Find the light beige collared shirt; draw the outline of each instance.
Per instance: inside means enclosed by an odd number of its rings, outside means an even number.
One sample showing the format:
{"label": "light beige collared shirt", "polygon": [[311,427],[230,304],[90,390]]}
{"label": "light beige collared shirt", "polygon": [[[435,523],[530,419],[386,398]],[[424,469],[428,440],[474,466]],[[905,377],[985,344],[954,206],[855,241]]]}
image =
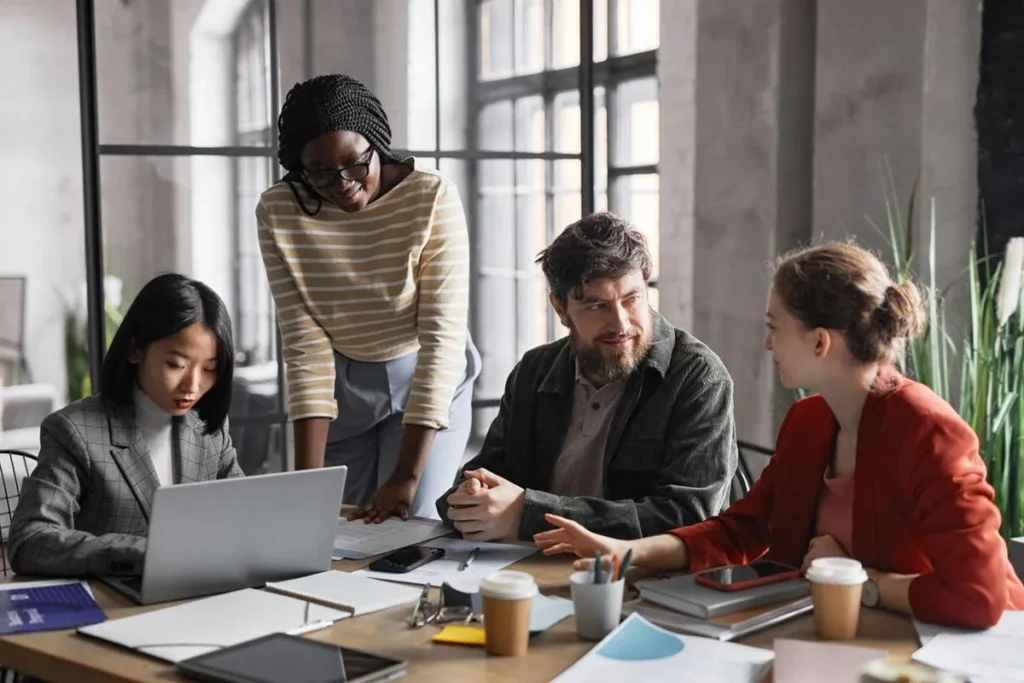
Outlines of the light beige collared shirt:
{"label": "light beige collared shirt", "polygon": [[625,381],[613,382],[597,389],[582,374],[577,360],[572,411],[569,426],[560,452],[556,461],[551,480],[551,493],[564,496],[580,496],[604,498],[604,456],[612,420],[625,387]]}

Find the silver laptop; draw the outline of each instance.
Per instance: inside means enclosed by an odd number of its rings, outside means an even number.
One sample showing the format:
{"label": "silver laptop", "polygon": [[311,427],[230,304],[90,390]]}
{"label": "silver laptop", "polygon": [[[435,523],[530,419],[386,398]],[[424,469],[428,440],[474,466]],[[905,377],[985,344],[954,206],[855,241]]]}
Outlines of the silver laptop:
{"label": "silver laptop", "polygon": [[104,582],[143,605],[231,591],[330,570],[335,533],[348,468],[342,466],[159,487],[154,495],[142,577],[101,577]]}

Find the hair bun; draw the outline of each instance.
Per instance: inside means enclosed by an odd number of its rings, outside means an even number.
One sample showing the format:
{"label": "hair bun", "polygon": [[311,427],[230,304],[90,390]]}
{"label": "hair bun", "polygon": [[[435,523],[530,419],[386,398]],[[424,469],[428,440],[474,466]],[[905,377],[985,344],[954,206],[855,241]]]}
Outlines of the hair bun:
{"label": "hair bun", "polygon": [[886,288],[883,299],[875,314],[879,329],[892,339],[907,339],[915,337],[923,331],[926,319],[923,298],[917,286],[911,281],[891,284]]}

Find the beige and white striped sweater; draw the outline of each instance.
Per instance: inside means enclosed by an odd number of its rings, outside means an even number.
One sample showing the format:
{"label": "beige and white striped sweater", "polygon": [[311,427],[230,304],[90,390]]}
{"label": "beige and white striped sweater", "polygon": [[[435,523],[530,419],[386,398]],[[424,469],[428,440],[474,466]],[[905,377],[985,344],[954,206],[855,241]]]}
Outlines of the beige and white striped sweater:
{"label": "beige and white striped sweater", "polygon": [[456,187],[433,171],[416,168],[391,191],[358,213],[346,213],[326,201],[315,218],[300,209],[289,186],[281,181],[264,192],[257,207],[259,242],[276,306],[282,335],[289,399],[289,418],[336,417],[334,349],[357,362],[383,362],[420,350],[403,423],[441,429],[447,427],[450,403],[464,372],[468,308],[469,248],[465,215]]}

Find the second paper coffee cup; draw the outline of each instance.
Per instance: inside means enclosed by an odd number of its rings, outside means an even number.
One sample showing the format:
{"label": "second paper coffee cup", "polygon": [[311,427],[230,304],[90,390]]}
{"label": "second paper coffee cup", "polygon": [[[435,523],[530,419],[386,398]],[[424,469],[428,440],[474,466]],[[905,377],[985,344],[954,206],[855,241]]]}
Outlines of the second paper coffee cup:
{"label": "second paper coffee cup", "polygon": [[820,558],[812,562],[805,575],[810,585],[814,614],[815,629],[818,636],[830,640],[845,640],[856,637],[859,622],[861,595],[864,583],[868,577],[860,562],[845,558]]}
{"label": "second paper coffee cup", "polygon": [[480,591],[483,601],[486,649],[489,654],[505,656],[521,656],[527,652],[529,640],[529,629],[533,597],[538,591],[535,581],[531,575],[524,572],[507,570],[493,573],[486,577],[480,584]]}

